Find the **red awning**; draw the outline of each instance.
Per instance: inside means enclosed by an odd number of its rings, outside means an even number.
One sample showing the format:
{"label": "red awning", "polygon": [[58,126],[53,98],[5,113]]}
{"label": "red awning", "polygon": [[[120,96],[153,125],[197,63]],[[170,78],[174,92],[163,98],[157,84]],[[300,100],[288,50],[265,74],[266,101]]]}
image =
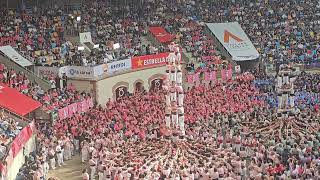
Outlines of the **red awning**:
{"label": "red awning", "polygon": [[11,111],[19,115],[24,116],[29,113],[42,106],[43,105],[39,102],[32,99],[32,98],[25,95],[21,93],[15,89],[7,87],[6,85],[0,84],[0,107],[6,108],[6,109]]}

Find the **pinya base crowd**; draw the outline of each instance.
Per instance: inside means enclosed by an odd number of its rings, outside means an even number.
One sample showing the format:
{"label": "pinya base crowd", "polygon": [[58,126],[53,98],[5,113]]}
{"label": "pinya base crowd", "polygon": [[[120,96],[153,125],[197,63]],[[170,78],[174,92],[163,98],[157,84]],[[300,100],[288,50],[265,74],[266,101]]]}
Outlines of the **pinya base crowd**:
{"label": "pinya base crowd", "polygon": [[[268,101],[268,95],[255,86],[253,81],[257,80],[252,73],[244,73],[231,80],[226,82],[219,81],[195,86],[185,92],[186,134],[183,138],[174,135],[173,131],[164,126],[165,92],[161,89],[148,92],[144,91],[120,98],[116,101],[109,100],[104,107],[96,106],[86,113],[76,115],[70,118],[57,121],[54,127],[46,126],[40,126],[38,152],[36,157],[39,169],[35,172],[35,177],[45,176],[49,167],[53,169],[64,165],[64,161],[71,159],[73,155],[80,152],[82,162],[88,164],[90,168],[83,170],[83,179],[205,179],[266,179],[302,179],[311,179],[319,177],[320,153],[320,136],[319,111],[315,111],[309,106],[303,109],[299,109],[299,113],[287,119],[277,119],[275,110]],[[303,73],[298,78],[306,78],[311,76]],[[301,84],[297,80],[296,89],[301,88]],[[309,87],[310,81],[306,81]]]}

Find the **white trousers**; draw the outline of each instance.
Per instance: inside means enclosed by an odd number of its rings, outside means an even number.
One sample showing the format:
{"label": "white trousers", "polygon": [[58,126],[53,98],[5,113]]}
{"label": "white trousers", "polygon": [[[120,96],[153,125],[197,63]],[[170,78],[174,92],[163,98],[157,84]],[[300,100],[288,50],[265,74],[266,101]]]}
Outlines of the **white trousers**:
{"label": "white trousers", "polygon": [[59,167],[62,165],[63,165],[63,158],[62,151],[61,153],[57,153],[57,163]]}
{"label": "white trousers", "polygon": [[293,108],[294,106],[294,96],[290,96],[290,107]]}
{"label": "white trousers", "polygon": [[283,79],[283,84],[289,84],[289,76],[284,76]]}
{"label": "white trousers", "polygon": [[183,106],[184,100],[184,94],[178,94],[178,106]]}
{"label": "white trousers", "polygon": [[182,72],[178,72],[177,75],[177,82],[178,84],[182,84]]}
{"label": "white trousers", "polygon": [[179,126],[181,131],[184,131],[185,130],[184,125],[184,116],[180,116],[179,119]]}
{"label": "white trousers", "polygon": [[172,114],[172,126],[174,127],[178,127],[178,114]]}
{"label": "white trousers", "polygon": [[71,152],[71,150],[67,149],[65,149],[64,152],[64,160],[70,160],[72,155]]}
{"label": "white trousers", "polygon": [[170,95],[166,95],[166,105],[170,107],[171,105]]}
{"label": "white trousers", "polygon": [[99,172],[98,175],[98,179],[100,180],[104,180],[104,173],[103,172]]}
{"label": "white trousers", "polygon": [[283,94],[282,97],[282,99],[284,107],[287,107],[288,103],[289,98],[288,100],[288,94]]}
{"label": "white trousers", "polygon": [[170,116],[165,116],[166,127],[170,128],[171,122]]}
{"label": "white trousers", "polygon": [[171,100],[171,101],[175,101],[176,103],[177,99],[177,93],[176,92],[172,92],[170,93],[171,97],[170,96]]}
{"label": "white trousers", "polygon": [[79,140],[75,139],[74,138],[75,150],[78,151],[79,151]]}
{"label": "white trousers", "polygon": [[282,102],[283,99],[281,94],[279,97],[278,95],[278,107],[281,108],[282,108],[283,104],[283,100]]}
{"label": "white trousers", "polygon": [[55,158],[51,158],[53,159],[50,159],[50,167],[51,169],[55,169],[56,167],[55,168],[56,161],[55,163]]}
{"label": "white trousers", "polygon": [[278,87],[280,87],[282,86],[282,77],[277,76],[279,77],[277,77],[277,81],[278,85],[277,83]]}
{"label": "white trousers", "polygon": [[96,167],[97,166],[90,166],[90,180],[94,180],[95,179]]}
{"label": "white trousers", "polygon": [[81,154],[81,158],[82,162],[84,162],[88,160],[88,153],[86,152]]}

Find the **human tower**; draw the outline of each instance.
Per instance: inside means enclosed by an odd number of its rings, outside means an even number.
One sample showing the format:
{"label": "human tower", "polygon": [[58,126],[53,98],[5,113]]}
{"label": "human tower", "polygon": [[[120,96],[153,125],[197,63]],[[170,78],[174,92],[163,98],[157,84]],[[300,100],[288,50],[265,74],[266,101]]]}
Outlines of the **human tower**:
{"label": "human tower", "polygon": [[277,111],[278,115],[278,118],[288,118],[289,115],[293,115],[294,113],[294,101],[295,97],[294,88],[295,73],[295,69],[290,66],[290,65],[289,65],[284,64],[280,65],[279,70],[277,77],[277,84],[276,88],[278,103],[278,107]]}
{"label": "human tower", "polygon": [[182,76],[180,47],[176,44],[172,43],[169,46],[170,51],[166,67],[166,71],[163,83],[163,88],[166,92],[166,108],[165,121],[166,127],[174,132],[177,132],[182,135],[185,135],[185,129],[184,124],[185,120],[184,113],[184,96]]}

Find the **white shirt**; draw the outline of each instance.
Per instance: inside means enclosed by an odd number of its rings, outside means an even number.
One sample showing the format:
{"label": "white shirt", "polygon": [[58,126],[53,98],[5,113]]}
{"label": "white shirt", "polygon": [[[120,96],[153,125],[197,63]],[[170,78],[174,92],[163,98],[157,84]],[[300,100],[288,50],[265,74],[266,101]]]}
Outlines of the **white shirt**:
{"label": "white shirt", "polygon": [[89,180],[89,174],[87,173],[83,173],[82,176],[83,180]]}

